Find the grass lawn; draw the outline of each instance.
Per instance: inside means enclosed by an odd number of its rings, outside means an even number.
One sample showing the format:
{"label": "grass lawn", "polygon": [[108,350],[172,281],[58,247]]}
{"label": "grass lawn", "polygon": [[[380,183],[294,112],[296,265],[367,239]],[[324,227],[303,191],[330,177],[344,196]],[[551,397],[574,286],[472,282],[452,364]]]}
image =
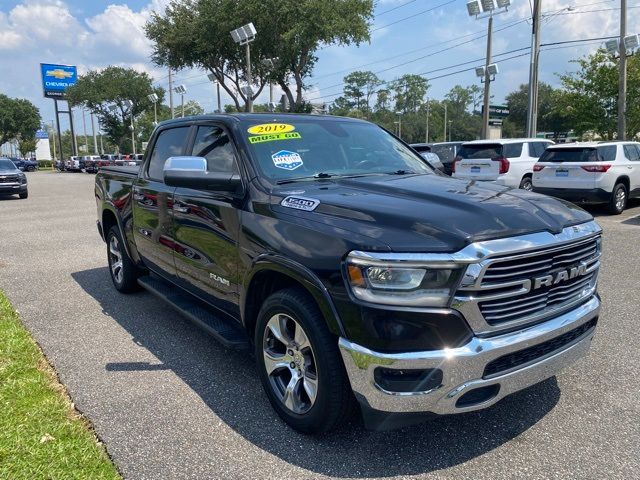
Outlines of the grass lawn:
{"label": "grass lawn", "polygon": [[98,441],[88,422],[74,408],[64,388],[59,382],[40,349],[22,325],[17,314],[4,294],[0,290],[0,479],[66,479],[117,479],[121,478],[102,445]]}

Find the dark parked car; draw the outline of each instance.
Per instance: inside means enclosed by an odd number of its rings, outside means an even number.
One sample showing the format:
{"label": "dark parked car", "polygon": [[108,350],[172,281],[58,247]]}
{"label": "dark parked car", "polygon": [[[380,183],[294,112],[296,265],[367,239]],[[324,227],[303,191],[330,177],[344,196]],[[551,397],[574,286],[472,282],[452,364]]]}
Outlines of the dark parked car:
{"label": "dark parked car", "polygon": [[[143,286],[229,347],[253,353],[263,388],[275,411],[295,430],[314,433],[345,425],[356,401],[368,427],[390,427],[403,413],[428,412],[449,415],[487,408],[508,395],[547,379],[588,353],[600,312],[597,282],[601,252],[601,229],[588,212],[558,199],[495,184],[462,181],[438,174],[413,150],[380,127],[360,120],[326,116],[269,113],[200,116],[162,122],[154,131],[141,167],[103,167],[96,176],[95,189],[99,232],[104,242],[113,287],[125,294]],[[527,393],[511,403],[514,410],[527,408]]]}
{"label": "dark parked car", "polygon": [[434,168],[444,173],[444,168],[443,164],[440,159],[437,155],[431,152],[431,148],[430,144],[420,143],[409,145],[416,151]]}
{"label": "dark parked car", "polygon": [[20,171],[35,171],[38,167],[37,161],[29,159],[23,159],[12,157],[10,159]]}
{"label": "dark parked car", "polygon": [[0,157],[0,196],[13,195],[17,194],[22,199],[26,199],[28,195],[27,177],[15,164],[10,158]]}
{"label": "dark parked car", "polygon": [[454,160],[458,153],[458,151],[464,142],[444,142],[440,143],[435,143],[431,144],[431,152],[437,154],[443,164],[444,168],[444,172],[451,177],[453,169],[453,164]]}

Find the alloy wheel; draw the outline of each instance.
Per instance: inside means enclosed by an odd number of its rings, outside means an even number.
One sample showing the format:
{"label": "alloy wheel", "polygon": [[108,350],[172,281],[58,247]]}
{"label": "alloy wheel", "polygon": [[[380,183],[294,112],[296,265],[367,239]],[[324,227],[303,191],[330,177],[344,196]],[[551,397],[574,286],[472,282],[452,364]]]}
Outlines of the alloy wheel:
{"label": "alloy wheel", "polygon": [[120,250],[120,246],[118,238],[114,235],[112,235],[109,244],[109,261],[112,275],[118,284],[122,283],[123,277],[123,263],[122,254]]}
{"label": "alloy wheel", "polygon": [[318,387],[318,376],[313,349],[307,335],[300,324],[287,314],[280,313],[272,316],[266,326],[263,338],[263,350],[264,364],[272,390],[285,407],[296,414],[304,414],[312,408],[316,400]]}
{"label": "alloy wheel", "polygon": [[616,193],[615,196],[615,204],[616,208],[618,211],[622,211],[624,209],[626,197],[626,193],[624,189],[625,188],[619,188]]}

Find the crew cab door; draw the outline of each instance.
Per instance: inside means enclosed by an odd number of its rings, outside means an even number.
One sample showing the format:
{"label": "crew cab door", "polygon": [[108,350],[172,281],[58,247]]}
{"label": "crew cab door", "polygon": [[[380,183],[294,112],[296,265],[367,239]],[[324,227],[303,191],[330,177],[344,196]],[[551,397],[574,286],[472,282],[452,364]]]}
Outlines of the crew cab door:
{"label": "crew cab door", "polygon": [[[238,302],[238,284],[239,256],[238,239],[240,228],[240,214],[237,194],[178,187],[174,194],[173,210],[175,231],[175,246],[174,253],[179,285],[213,305],[234,316],[239,315]],[[186,154],[206,158],[208,171],[239,174],[238,158],[231,136],[222,125],[211,123],[193,125],[193,145]]]}
{"label": "crew cab door", "polygon": [[163,168],[168,157],[182,155],[186,146],[190,126],[162,129],[156,135],[150,150],[149,159],[142,168],[139,176],[133,187],[133,233],[137,249],[146,266],[152,270],[171,280],[176,281],[176,270],[173,255],[175,248],[175,243],[173,239],[173,197],[175,188],[166,186],[163,181]]}

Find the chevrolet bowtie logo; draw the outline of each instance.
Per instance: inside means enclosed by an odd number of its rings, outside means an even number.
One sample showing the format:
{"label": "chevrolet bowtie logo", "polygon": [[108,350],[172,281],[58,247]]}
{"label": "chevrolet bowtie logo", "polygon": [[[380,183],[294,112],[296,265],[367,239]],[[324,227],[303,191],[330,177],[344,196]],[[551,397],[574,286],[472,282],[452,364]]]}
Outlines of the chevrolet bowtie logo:
{"label": "chevrolet bowtie logo", "polygon": [[46,71],[46,76],[50,77],[54,77],[57,79],[62,79],[69,78],[73,76],[73,72],[68,72],[61,69],[53,69],[55,70],[50,70]]}

